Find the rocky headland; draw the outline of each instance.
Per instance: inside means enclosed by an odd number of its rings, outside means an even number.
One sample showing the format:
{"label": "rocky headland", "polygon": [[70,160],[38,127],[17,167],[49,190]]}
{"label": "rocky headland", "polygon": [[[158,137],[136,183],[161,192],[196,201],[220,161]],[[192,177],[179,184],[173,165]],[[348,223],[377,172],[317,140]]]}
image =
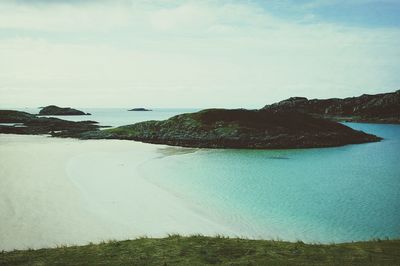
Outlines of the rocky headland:
{"label": "rocky headland", "polygon": [[358,97],[352,97],[341,99],[337,98],[325,99],[309,99],[302,97],[293,97],[270,105],[266,105],[263,109],[277,112],[288,111],[294,111],[306,113],[316,116],[338,121],[351,121],[358,122],[381,123],[400,123],[400,90],[390,93],[385,93],[373,95],[369,95],[365,94]]}
{"label": "rocky headland", "polygon": [[148,121],[106,130],[91,132],[86,132],[81,135],[82,138],[121,139],[188,147],[211,148],[247,148],[258,149],[281,148],[305,148],[339,146],[349,144],[372,142],[382,140],[377,136],[354,130],[346,126],[336,122],[314,117],[305,113],[289,111],[254,110],[236,109],[207,109],[198,112],[178,115],[163,121]]}
{"label": "rocky headland", "polygon": [[60,107],[53,105],[52,105],[41,108],[39,115],[60,115],[64,116],[73,115],[91,115],[90,113],[86,113],[82,111],[68,107]]}

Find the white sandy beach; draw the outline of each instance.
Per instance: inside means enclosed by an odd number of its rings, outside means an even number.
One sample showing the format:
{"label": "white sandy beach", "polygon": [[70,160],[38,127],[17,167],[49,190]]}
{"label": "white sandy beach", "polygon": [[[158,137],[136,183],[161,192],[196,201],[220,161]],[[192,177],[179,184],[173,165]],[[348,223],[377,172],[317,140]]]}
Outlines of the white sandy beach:
{"label": "white sandy beach", "polygon": [[113,239],[130,239],[142,236],[162,237],[172,233],[189,234],[201,233],[209,235],[222,234],[232,235],[232,231],[225,225],[211,217],[206,217],[198,206],[194,207],[183,200],[144,179],[137,170],[141,163],[164,155],[160,150],[163,146],[140,143],[131,141],[111,140],[91,140],[83,141],[72,139],[59,139],[42,136],[29,136],[0,134],[0,250],[52,247],[60,245],[83,244]]}

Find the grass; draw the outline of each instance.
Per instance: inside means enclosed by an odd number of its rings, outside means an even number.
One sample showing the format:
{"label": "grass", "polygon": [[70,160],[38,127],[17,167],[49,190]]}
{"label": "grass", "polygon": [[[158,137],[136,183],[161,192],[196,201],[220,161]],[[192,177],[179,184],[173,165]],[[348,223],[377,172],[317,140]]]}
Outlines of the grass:
{"label": "grass", "polygon": [[400,265],[400,240],[377,240],[362,242],[323,245],[319,244],[306,244],[302,242],[290,242],[267,240],[253,240],[233,238],[196,236],[183,237],[178,235],[172,235],[161,239],[145,237],[133,240],[103,242],[99,244],[91,244],[83,246],[61,246],[56,248],[5,252],[0,252],[0,265],[214,265],[344,265]]}

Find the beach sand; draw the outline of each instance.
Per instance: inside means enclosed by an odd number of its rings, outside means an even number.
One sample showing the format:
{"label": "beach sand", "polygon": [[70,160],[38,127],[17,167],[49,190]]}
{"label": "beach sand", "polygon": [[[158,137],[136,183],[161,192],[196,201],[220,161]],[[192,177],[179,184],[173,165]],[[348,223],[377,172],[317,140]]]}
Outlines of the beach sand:
{"label": "beach sand", "polygon": [[212,217],[205,215],[206,210],[201,210],[201,206],[194,206],[143,178],[138,170],[143,162],[164,156],[177,155],[195,151],[191,149],[186,151],[178,148],[171,149],[165,146],[118,140],[90,140],[60,139],[43,136],[10,135],[0,134],[0,250],[52,247],[59,245],[86,244],[100,241],[130,239],[142,236],[163,237],[169,234],[177,233],[186,235],[199,233],[207,235],[225,234],[233,235],[232,230],[226,225]]}

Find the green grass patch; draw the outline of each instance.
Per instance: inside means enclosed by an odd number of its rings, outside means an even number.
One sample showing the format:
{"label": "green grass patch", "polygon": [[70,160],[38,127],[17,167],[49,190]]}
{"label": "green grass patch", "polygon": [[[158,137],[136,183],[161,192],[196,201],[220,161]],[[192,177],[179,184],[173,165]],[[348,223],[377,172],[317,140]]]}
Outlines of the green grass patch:
{"label": "green grass patch", "polygon": [[233,238],[196,236],[184,237],[177,235],[172,235],[160,239],[143,237],[135,240],[103,242],[99,244],[91,244],[83,246],[60,247],[49,249],[28,250],[5,252],[0,253],[0,265],[400,265],[400,240],[376,240],[372,241],[325,245],[319,244],[306,244],[302,242],[290,242],[267,240],[253,240]]}

